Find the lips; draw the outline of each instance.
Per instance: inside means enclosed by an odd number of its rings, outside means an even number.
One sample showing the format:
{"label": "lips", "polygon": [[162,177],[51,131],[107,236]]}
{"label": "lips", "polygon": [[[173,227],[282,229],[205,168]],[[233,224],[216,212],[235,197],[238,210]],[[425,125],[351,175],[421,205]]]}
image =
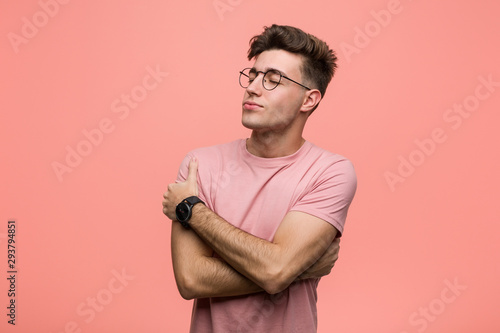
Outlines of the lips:
{"label": "lips", "polygon": [[254,110],[262,107],[261,105],[251,101],[245,101],[243,104],[243,108],[247,109],[248,110]]}

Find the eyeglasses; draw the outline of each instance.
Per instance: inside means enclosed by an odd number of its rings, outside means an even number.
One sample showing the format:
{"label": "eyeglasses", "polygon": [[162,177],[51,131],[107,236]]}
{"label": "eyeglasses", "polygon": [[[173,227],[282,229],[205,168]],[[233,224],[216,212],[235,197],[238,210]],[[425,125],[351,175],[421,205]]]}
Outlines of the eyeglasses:
{"label": "eyeglasses", "polygon": [[284,78],[299,85],[308,90],[312,90],[311,89],[285,76],[277,70],[271,69],[265,72],[255,70],[255,68],[244,68],[240,73],[239,79],[239,83],[241,87],[246,88],[256,79],[259,73],[263,74],[262,82],[263,86],[266,90],[272,90],[276,88],[280,83],[282,78]]}

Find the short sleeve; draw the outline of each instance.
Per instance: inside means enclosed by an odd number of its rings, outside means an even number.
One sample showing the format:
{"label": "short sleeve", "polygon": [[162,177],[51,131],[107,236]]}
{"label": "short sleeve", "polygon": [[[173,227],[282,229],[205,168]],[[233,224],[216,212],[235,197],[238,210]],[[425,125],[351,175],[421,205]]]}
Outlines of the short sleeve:
{"label": "short sleeve", "polygon": [[330,164],[326,168],[316,179],[313,184],[291,208],[292,211],[300,211],[320,218],[333,225],[339,232],[338,238],[343,234],[347,213],[356,191],[357,185],[357,180],[353,165],[348,159],[341,159]]}

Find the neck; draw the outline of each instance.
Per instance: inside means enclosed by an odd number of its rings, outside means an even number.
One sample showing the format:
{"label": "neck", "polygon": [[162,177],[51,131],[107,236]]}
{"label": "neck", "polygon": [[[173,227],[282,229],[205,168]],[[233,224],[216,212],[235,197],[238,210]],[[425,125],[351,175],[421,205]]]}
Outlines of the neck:
{"label": "neck", "polygon": [[291,138],[283,136],[276,136],[271,133],[267,132],[266,133],[258,132],[254,130],[246,143],[248,152],[256,156],[266,158],[284,157],[293,154],[301,148],[305,141],[305,140],[301,135]]}

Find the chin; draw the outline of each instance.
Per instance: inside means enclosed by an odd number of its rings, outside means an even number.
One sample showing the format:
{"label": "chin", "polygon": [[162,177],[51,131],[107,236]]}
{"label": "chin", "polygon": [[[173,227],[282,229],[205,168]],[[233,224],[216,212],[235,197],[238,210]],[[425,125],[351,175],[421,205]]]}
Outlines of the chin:
{"label": "chin", "polygon": [[242,125],[246,128],[253,130],[258,128],[260,127],[255,125],[257,124],[254,124],[254,123],[242,120]]}
{"label": "chin", "polygon": [[249,129],[254,129],[259,127],[258,124],[259,123],[254,120],[256,119],[250,119],[254,117],[251,117],[251,115],[247,114],[246,115],[244,110],[242,117],[242,119],[241,121],[243,126]]}
{"label": "chin", "polygon": [[266,114],[259,112],[252,111],[248,111],[244,110],[242,114],[242,119],[241,121],[243,126],[249,129],[254,130],[259,130],[268,129],[274,126]]}

